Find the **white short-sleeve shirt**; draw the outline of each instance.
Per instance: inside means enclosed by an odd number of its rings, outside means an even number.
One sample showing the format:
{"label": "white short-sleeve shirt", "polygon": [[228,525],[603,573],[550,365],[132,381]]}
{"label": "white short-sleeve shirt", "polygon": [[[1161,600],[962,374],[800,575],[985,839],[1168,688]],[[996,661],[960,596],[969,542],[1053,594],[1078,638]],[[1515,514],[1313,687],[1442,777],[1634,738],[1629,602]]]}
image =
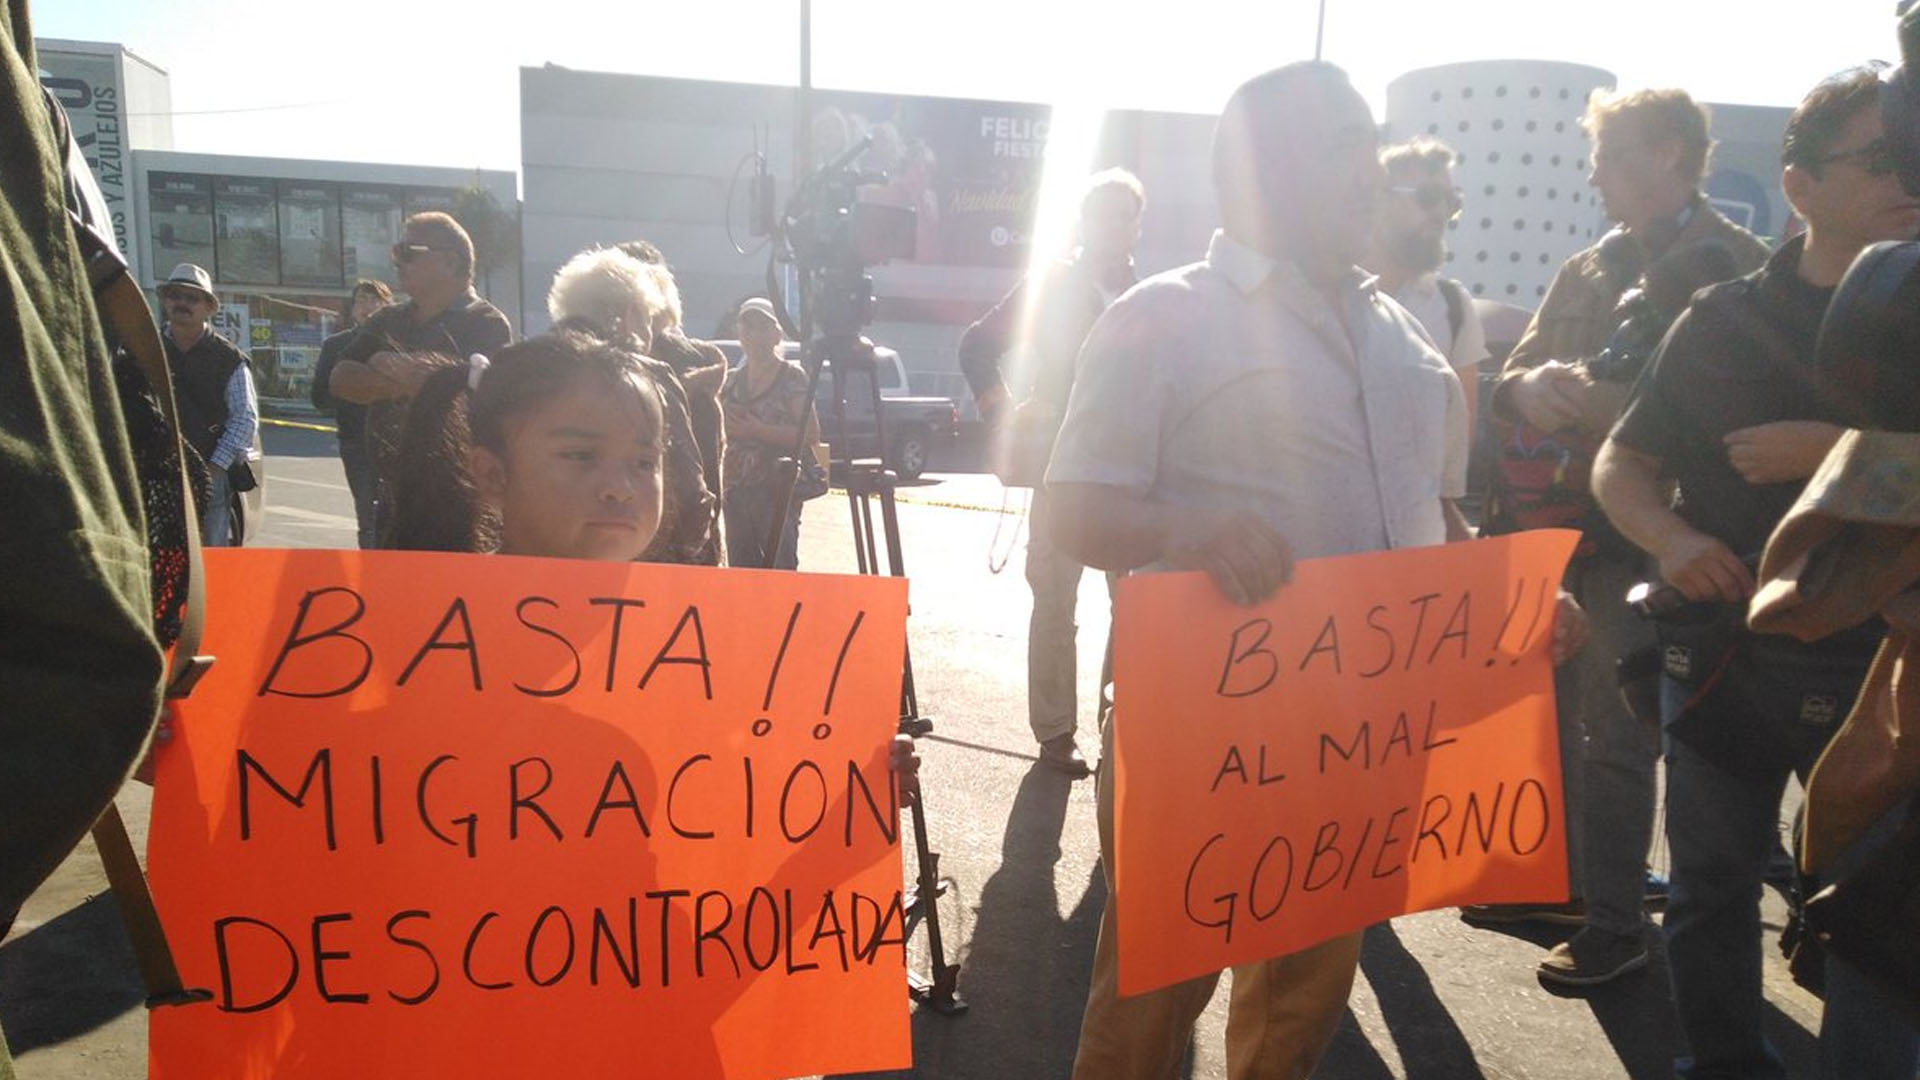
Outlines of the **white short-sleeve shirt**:
{"label": "white short-sleeve shirt", "polygon": [[1463,295],[1460,327],[1456,334],[1452,329],[1446,297],[1441,291],[1438,272],[1428,272],[1409,281],[1391,294],[1423,327],[1445,355],[1456,372],[1481,363],[1490,356],[1483,323],[1469,296]]}
{"label": "white short-sleeve shirt", "polygon": [[1332,291],[1316,290],[1289,263],[1277,262],[1217,232],[1205,261],[1150,278],[1122,297],[1095,325],[1079,357],[1076,381],[1046,481],[1110,485],[1165,505],[1260,513],[1306,558],[1439,543],[1447,539],[1441,500],[1464,494],[1467,443],[1464,398],[1458,377],[1402,307],[1378,293],[1358,271]]}

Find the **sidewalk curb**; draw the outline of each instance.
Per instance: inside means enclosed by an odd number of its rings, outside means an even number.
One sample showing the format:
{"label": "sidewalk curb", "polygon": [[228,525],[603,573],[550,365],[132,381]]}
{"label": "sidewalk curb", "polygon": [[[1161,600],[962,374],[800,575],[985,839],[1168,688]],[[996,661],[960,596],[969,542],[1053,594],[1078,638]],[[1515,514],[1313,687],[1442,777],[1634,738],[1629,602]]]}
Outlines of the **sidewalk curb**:
{"label": "sidewalk curb", "polygon": [[260,424],[332,434],[337,434],[337,429],[332,426],[263,416],[259,420]]}

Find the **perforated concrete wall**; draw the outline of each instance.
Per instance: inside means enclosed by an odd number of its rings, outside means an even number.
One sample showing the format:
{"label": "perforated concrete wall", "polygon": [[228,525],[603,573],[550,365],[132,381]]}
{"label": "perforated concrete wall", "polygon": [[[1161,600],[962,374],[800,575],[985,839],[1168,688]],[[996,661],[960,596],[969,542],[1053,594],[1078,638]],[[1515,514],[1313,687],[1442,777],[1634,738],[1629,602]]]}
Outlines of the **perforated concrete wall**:
{"label": "perforated concrete wall", "polygon": [[1455,178],[1465,198],[1465,210],[1451,230],[1446,274],[1460,279],[1478,296],[1531,308],[1537,304],[1561,261],[1594,241],[1606,227],[1605,217],[1587,180],[1589,143],[1578,122],[1591,90],[1616,84],[1612,73],[1588,66],[1544,61],[1480,61],[1413,70],[1388,84],[1387,137],[1392,142],[1425,133],[1445,141],[1460,155]]}

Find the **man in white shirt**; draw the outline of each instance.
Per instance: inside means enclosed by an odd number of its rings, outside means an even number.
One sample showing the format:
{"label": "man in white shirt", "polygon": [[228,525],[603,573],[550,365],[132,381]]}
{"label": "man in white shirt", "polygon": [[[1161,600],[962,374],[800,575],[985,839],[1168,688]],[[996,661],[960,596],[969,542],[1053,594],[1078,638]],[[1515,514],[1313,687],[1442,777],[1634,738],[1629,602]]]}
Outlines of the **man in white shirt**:
{"label": "man in white shirt", "polygon": [[[1312,61],[1256,76],[1234,93],[1216,129],[1212,169],[1224,220],[1203,261],[1144,281],[1105,311],[1086,341],[1046,480],[1055,508],[1051,538],[1070,558],[1109,571],[1205,570],[1228,599],[1248,605],[1268,597],[1291,576],[1293,560],[1440,543],[1468,535],[1451,503],[1465,485],[1464,399],[1458,378],[1401,307],[1379,294],[1355,262],[1364,252],[1384,179],[1369,109],[1338,67]],[[1361,945],[1355,932],[1287,956],[1235,968],[1226,1038],[1227,1074],[1235,1080],[1310,1076],[1344,1012]],[[1078,1080],[1162,1080],[1177,1075],[1196,1019],[1215,990],[1214,975],[1132,997],[1119,998],[1115,906],[1127,898],[1111,895],[1102,922],[1073,1076]],[[1105,866],[1113,867],[1113,770],[1100,771],[1096,797]]]}

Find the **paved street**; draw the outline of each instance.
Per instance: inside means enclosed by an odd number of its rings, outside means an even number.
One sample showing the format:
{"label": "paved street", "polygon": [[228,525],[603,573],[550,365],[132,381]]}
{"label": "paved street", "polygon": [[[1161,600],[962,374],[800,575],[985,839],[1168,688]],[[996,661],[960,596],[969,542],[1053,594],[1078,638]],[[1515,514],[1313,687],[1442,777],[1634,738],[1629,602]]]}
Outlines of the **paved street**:
{"label": "paved street", "polygon": [[[950,951],[963,964],[962,991],[974,1007],[964,1018],[921,1014],[914,1019],[915,1069],[901,1076],[966,1080],[1061,1078],[1069,1069],[1104,890],[1099,873],[1091,782],[1072,783],[1035,765],[1024,713],[1024,644],[1028,598],[1021,572],[1019,517],[1001,513],[1002,489],[991,476],[941,473],[901,492],[900,522],[912,583],[911,647],[922,707],[938,726],[921,744],[931,837],[955,886],[941,905]],[[1554,931],[1506,933],[1470,928],[1446,910],[1403,918],[1370,932],[1348,1022],[1320,1076],[1339,1080],[1494,1078],[1579,1080],[1667,1078],[1676,1043],[1662,964],[1582,999],[1554,996],[1532,974]],[[92,850],[83,847],[30,904],[0,954],[0,1020],[16,1050],[21,1080],[118,1080],[144,1076],[146,1022],[131,958]],[[267,430],[269,508],[262,545],[347,546],[354,535],[350,504],[328,434],[277,426]],[[1808,1075],[1816,1001],[1789,984],[1770,937],[1767,948],[1772,1032],[1797,1075]],[[807,505],[801,544],[802,567],[826,572],[853,569],[844,499],[832,495]],[[1091,716],[1091,696],[1106,628],[1104,581],[1089,573],[1082,591],[1081,677],[1084,716]],[[1201,1022],[1189,1075],[1205,1080],[1223,1077],[1224,992]],[[138,843],[145,835],[147,790],[133,785],[120,798]],[[1769,893],[1766,922],[1776,930],[1784,910]]]}

